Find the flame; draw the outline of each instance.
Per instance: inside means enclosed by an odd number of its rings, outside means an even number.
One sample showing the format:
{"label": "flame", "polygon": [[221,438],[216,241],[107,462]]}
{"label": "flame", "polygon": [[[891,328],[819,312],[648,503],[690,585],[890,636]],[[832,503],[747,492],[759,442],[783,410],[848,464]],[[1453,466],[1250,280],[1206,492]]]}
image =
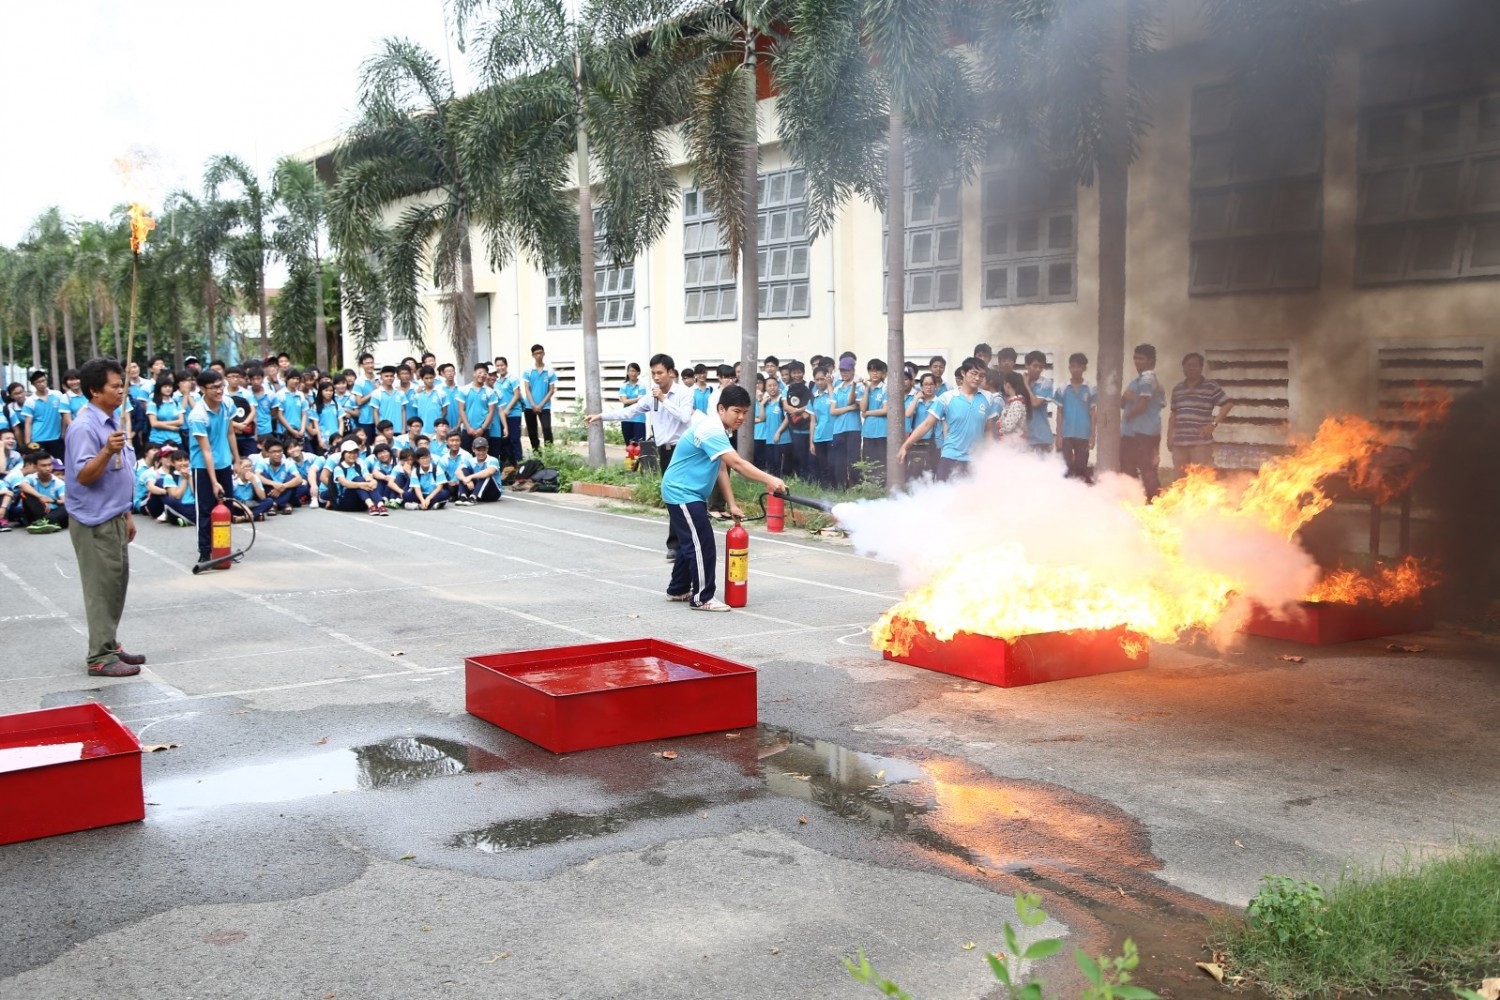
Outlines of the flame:
{"label": "flame", "polygon": [[128,208],[131,233],[131,252],[138,255],[146,242],[148,234],[156,227],[156,222],[148,213],[147,209],[138,202],[132,202]]}
{"label": "flame", "polygon": [[1372,602],[1388,607],[1417,600],[1424,592],[1440,582],[1440,575],[1414,557],[1408,556],[1395,564],[1380,567],[1372,571],[1340,570],[1329,574],[1303,599],[1307,601],[1350,604]]}
{"label": "flame", "polygon": [[[1287,551],[1299,530],[1334,502],[1331,490],[1340,479],[1355,483],[1369,480],[1391,433],[1355,415],[1326,418],[1313,438],[1294,441],[1290,452],[1266,462],[1249,481],[1236,484],[1219,480],[1212,469],[1191,469],[1146,506],[1137,495],[1121,501],[1147,542],[1127,574],[1083,560],[1045,567],[1027,559],[1025,539],[984,539],[986,570],[959,554],[886,613],[872,628],[872,646],[903,656],[923,628],[941,642],[963,631],[1009,640],[1023,634],[1125,628],[1158,641],[1173,642],[1193,632],[1225,632],[1239,627],[1252,611],[1246,595],[1266,592],[1253,577],[1268,545]],[[1276,592],[1290,598],[1313,586],[1316,569],[1311,557],[1297,549],[1292,552],[1299,576],[1278,581]],[[1428,575],[1399,566],[1372,583],[1376,592],[1427,585]]]}

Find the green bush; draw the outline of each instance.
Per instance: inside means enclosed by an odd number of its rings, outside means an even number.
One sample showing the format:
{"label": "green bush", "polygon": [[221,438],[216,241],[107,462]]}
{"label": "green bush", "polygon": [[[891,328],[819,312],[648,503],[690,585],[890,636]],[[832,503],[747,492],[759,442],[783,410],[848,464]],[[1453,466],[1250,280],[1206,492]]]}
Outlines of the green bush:
{"label": "green bush", "polygon": [[1220,925],[1215,942],[1236,972],[1260,983],[1281,998],[1315,998],[1447,987],[1477,980],[1500,964],[1500,845],[1463,844],[1444,855],[1419,863],[1408,857],[1392,868],[1369,872],[1349,870],[1330,892],[1313,883],[1268,875],[1243,920]]}

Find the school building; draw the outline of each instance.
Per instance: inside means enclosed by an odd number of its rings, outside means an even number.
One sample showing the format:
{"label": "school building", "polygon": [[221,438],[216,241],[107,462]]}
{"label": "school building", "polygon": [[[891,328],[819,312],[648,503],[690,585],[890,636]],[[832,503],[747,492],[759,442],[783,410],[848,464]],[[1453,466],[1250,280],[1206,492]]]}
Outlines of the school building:
{"label": "school building", "polygon": [[[1276,142],[1247,145],[1233,140],[1237,101],[1224,54],[1209,36],[1195,0],[1165,4],[1156,53],[1133,62],[1132,72],[1150,91],[1152,124],[1129,177],[1127,345],[1156,344],[1164,381],[1175,383],[1182,354],[1197,350],[1237,404],[1220,435],[1220,465],[1253,465],[1293,433],[1313,430],[1325,413],[1350,411],[1400,424],[1402,402],[1430,384],[1465,392],[1494,377],[1500,311],[1500,58],[1468,38],[1459,21],[1431,16],[1446,1],[1362,0],[1347,9],[1324,105],[1285,108]],[[1097,192],[997,151],[972,183],[906,199],[907,360],[923,365],[935,354],[955,365],[979,342],[1045,352],[1060,368],[1074,350],[1095,357],[1097,340]],[[804,178],[777,142],[775,98],[761,101],[760,353],[795,358],[853,350],[861,360],[885,355],[883,215],[863,202],[849,204],[828,236],[809,239]],[[600,357],[606,398],[611,400],[628,364],[664,350],[683,364],[737,360],[740,351],[739,296],[717,229],[683,165],[681,210],[665,236],[643,256],[601,268],[597,279]],[[576,313],[559,295],[557,280],[526,262],[490,271],[475,239],[480,356],[504,355],[525,366],[529,344],[542,343],[558,376],[561,407],[582,396],[582,344]],[[427,294],[427,345],[448,356],[438,290]],[[418,351],[386,330],[373,349],[381,364]]]}

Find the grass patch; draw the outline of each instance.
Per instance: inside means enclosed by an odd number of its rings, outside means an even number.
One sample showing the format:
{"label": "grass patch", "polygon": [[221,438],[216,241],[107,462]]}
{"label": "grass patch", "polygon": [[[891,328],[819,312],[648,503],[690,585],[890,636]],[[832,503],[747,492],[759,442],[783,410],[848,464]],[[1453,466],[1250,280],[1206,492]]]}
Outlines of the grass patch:
{"label": "grass patch", "polygon": [[1435,990],[1473,984],[1500,968],[1500,844],[1461,844],[1448,854],[1419,861],[1407,857],[1400,865],[1372,872],[1348,871],[1326,895],[1318,884],[1268,875],[1243,919],[1218,926],[1215,942],[1234,972],[1255,980],[1277,996],[1287,998],[1325,998],[1354,993]]}

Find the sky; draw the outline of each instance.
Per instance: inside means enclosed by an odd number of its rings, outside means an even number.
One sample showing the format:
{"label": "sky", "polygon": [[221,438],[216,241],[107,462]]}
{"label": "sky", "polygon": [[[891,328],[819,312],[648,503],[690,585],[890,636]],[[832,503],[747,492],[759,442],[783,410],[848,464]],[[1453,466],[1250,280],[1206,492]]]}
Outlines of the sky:
{"label": "sky", "polygon": [[132,181],[149,207],[159,207],[166,192],[179,187],[200,192],[204,165],[213,154],[235,153],[264,180],[278,158],[334,137],[352,121],[360,65],[390,36],[410,38],[451,63],[461,91],[474,79],[462,54],[447,40],[442,0],[259,0],[250,4],[207,0],[69,0],[65,2],[7,4],[0,39],[0,134],[7,138],[0,159],[0,245],[15,245],[41,210],[58,204],[66,216],[103,219],[129,195],[114,161],[125,156],[146,164]]}

